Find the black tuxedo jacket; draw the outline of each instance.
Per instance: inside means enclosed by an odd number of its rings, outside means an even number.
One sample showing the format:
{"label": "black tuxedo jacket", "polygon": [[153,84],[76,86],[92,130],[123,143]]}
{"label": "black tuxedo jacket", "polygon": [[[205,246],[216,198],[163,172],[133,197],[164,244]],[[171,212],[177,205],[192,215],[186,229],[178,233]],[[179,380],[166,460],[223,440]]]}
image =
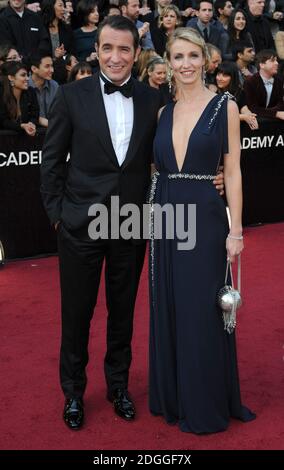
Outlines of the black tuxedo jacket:
{"label": "black tuxedo jacket", "polygon": [[268,118],[274,118],[277,111],[284,111],[283,94],[283,79],[277,76],[274,77],[274,81],[271,95],[269,103],[266,109],[266,99],[267,95],[265,86],[262,79],[258,73],[257,73],[245,80],[244,84],[245,102],[251,112],[256,113],[259,117]]}
{"label": "black tuxedo jacket", "polygon": [[[134,79],[134,124],[127,154],[122,166],[119,166],[112,144],[98,74],[63,86],[59,89],[50,111],[49,124],[42,151],[41,177],[42,181],[41,188],[44,205],[52,224],[61,219],[67,230],[79,233],[85,230],[91,220],[88,214],[89,207],[96,202],[109,206],[111,196],[119,196],[121,205],[127,203],[135,203],[140,207],[144,203],[150,180],[150,166],[152,155],[152,145],[156,127],[158,110],[160,106],[160,95],[156,90]],[[70,151],[70,160],[66,165],[66,158]]]}

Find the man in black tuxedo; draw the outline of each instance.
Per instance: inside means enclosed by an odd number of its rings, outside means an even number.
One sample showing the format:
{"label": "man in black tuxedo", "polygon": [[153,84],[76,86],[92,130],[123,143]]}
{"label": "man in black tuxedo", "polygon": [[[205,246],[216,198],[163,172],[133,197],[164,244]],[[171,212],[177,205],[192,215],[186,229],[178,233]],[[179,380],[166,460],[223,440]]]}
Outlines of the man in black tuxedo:
{"label": "man in black tuxedo", "polygon": [[[98,28],[97,49],[101,72],[97,75],[60,87],[49,116],[49,124],[43,149],[41,171],[43,201],[51,222],[56,226],[58,233],[62,310],[62,338],[60,360],[60,376],[62,389],[66,398],[63,415],[65,422],[70,429],[79,429],[82,425],[84,416],[83,397],[87,381],[85,369],[88,361],[88,344],[90,323],[96,302],[103,262],[105,259],[106,294],[108,311],[107,332],[107,350],[104,363],[107,388],[107,398],[113,403],[116,414],[127,420],[134,420],[135,409],[128,392],[128,378],[131,359],[131,345],[134,305],[145,253],[145,241],[106,238],[94,240],[88,236],[89,208],[94,203],[102,204],[109,209],[111,196],[119,196],[120,206],[130,202],[141,208],[146,198],[146,192],[149,185],[152,147],[161,95],[156,90],[131,78],[131,69],[139,53],[139,38],[137,28],[129,19],[119,16],[112,16],[105,19]],[[70,161],[66,165],[66,156],[70,151]]]}

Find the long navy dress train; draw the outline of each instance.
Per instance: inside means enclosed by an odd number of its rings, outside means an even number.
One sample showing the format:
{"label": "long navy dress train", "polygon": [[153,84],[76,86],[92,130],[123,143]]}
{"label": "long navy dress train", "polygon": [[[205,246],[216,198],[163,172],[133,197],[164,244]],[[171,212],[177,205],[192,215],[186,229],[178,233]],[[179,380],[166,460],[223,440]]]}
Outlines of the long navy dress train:
{"label": "long navy dress train", "polygon": [[[226,260],[225,240],[229,230],[224,202],[211,182],[223,154],[228,152],[227,103],[228,95],[215,95],[204,110],[190,136],[182,169],[178,170],[172,139],[174,102],[169,104],[162,111],[154,143],[155,164],[158,172],[153,181],[151,191],[152,204],[196,204],[196,244],[193,250],[178,250],[178,238],[166,239],[164,223],[161,238],[150,242],[150,369],[150,384],[149,397],[150,411],[155,415],[162,415],[170,425],[177,423],[183,432],[208,433],[222,431],[227,428],[231,416],[248,422],[256,416],[241,404],[235,341],[235,335],[225,332],[221,313],[216,304],[217,293],[224,283]],[[185,210],[185,227],[187,222]]]}

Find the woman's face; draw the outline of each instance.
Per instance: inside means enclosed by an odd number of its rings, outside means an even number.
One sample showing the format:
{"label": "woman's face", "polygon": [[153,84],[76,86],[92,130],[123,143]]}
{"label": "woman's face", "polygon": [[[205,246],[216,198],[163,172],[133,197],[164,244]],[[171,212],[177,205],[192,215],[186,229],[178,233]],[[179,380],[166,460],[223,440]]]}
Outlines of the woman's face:
{"label": "woman's face", "polygon": [[177,17],[175,12],[171,10],[167,12],[163,18],[162,23],[163,27],[167,30],[172,30],[176,28],[177,26]]}
{"label": "woman's face", "polygon": [[237,12],[234,19],[234,28],[239,31],[241,31],[245,28],[246,24],[246,20],[244,14],[240,12]]}
{"label": "woman's face", "polygon": [[229,85],[231,81],[231,76],[222,72],[218,72],[216,76],[216,79],[217,85],[220,90],[224,90],[228,89]]}
{"label": "woman's face", "polygon": [[76,79],[75,79],[76,81],[87,77],[92,75],[93,74],[89,71],[85,70],[79,70],[76,75]]}
{"label": "woman's face", "polygon": [[10,81],[11,81],[14,83],[13,88],[20,90],[27,90],[28,88],[28,74],[26,70],[24,69],[20,69],[14,76],[10,76],[8,77]]}
{"label": "woman's face", "polygon": [[167,71],[166,68],[166,64],[156,64],[153,71],[151,73],[149,70],[148,74],[151,80],[155,85],[159,86],[164,83],[165,83],[166,79],[166,75]]}
{"label": "woman's face", "polygon": [[56,0],[56,1],[54,5],[54,9],[55,15],[58,20],[62,20],[64,16],[65,6],[63,1],[61,0]]}
{"label": "woman's face", "polygon": [[10,49],[6,59],[6,61],[13,61],[20,62],[22,58],[17,51],[18,50],[16,50],[12,48],[13,49]]}
{"label": "woman's face", "polygon": [[92,24],[93,25],[98,23],[99,21],[99,14],[97,6],[95,6],[92,11],[88,16],[87,21],[88,24]]}
{"label": "woman's face", "polygon": [[180,39],[176,39],[173,43],[170,50],[170,62],[175,80],[183,84],[192,84],[198,81],[202,81],[202,75],[203,67],[205,64],[205,59],[203,55],[201,47],[190,42],[186,40]]}

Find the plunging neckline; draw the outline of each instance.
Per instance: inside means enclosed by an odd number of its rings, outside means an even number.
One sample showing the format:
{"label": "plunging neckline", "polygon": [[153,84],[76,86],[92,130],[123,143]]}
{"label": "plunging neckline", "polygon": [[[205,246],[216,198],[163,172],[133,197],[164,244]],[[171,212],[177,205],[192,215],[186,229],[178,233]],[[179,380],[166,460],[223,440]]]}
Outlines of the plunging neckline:
{"label": "plunging neckline", "polygon": [[189,148],[190,141],[193,134],[207,109],[214,99],[218,96],[220,95],[216,94],[213,98],[211,98],[204,108],[198,119],[196,123],[192,129],[188,137],[186,149],[181,169],[179,169],[174,146],[173,134],[174,124],[174,111],[176,103],[177,102],[174,102],[172,110],[171,119],[171,125],[172,129],[171,136],[171,143],[173,155],[176,167],[177,167],[178,173],[182,173],[186,160]]}

